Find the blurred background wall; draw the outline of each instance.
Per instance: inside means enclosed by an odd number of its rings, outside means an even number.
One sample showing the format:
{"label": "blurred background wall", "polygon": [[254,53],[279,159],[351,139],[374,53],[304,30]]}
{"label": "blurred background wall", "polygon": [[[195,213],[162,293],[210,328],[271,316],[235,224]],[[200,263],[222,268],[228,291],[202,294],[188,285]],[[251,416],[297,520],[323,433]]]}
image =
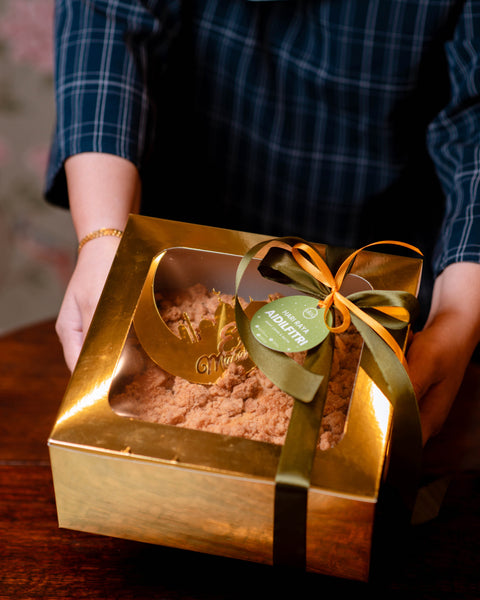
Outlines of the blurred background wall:
{"label": "blurred background wall", "polygon": [[74,264],[76,248],[75,238],[68,211],[57,209],[47,204],[43,197],[44,177],[54,116],[52,57],[53,0],[0,0],[0,334],[43,320],[54,318],[58,311],[64,291]]}

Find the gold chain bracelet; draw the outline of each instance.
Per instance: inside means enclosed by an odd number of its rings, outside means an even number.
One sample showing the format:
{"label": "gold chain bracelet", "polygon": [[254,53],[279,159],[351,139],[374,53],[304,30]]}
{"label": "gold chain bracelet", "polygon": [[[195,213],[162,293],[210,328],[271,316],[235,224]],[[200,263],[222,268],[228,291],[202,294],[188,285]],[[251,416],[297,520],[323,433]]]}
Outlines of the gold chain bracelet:
{"label": "gold chain bracelet", "polygon": [[106,236],[120,237],[123,235],[123,231],[117,229],[111,228],[101,228],[90,233],[83,237],[80,241],[78,247],[78,253],[86,243],[94,239]]}

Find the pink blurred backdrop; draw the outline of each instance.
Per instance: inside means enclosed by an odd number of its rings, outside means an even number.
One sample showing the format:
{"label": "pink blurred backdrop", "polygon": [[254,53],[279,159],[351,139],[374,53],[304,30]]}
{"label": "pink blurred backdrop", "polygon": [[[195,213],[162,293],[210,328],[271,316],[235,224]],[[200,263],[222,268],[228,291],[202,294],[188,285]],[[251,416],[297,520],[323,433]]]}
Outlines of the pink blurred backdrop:
{"label": "pink blurred backdrop", "polygon": [[0,334],[42,320],[54,318],[58,311],[63,293],[75,261],[75,239],[68,211],[51,207],[43,199],[44,176],[54,118],[52,67],[53,0],[0,0]]}

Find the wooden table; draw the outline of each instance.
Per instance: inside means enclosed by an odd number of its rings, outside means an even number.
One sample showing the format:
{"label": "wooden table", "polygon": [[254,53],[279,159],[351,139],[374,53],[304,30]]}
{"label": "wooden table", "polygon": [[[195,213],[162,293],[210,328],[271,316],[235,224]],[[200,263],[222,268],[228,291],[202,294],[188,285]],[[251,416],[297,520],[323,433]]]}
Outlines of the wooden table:
{"label": "wooden table", "polygon": [[332,594],[366,592],[383,598],[480,599],[480,366],[472,364],[445,431],[428,445],[425,455],[425,472],[433,474],[451,473],[453,478],[438,518],[423,525],[412,527],[408,534],[408,551],[403,562],[386,581],[378,585],[336,580],[315,575],[289,576],[270,567],[60,529],[57,524],[55,503],[46,442],[69,378],[52,322],[36,325],[0,338],[0,599],[27,600],[31,598],[54,599],[194,599],[204,600],[287,597],[289,591],[294,599]]}

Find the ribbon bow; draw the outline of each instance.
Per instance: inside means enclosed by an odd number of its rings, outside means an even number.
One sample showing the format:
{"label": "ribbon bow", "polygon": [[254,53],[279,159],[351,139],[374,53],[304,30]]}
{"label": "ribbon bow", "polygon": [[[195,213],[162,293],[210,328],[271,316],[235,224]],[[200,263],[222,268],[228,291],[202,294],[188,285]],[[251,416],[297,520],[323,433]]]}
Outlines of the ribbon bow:
{"label": "ribbon bow", "polygon": [[[351,269],[357,255],[368,247],[381,244],[393,244],[405,247],[420,253],[414,246],[401,242],[386,241],[369,244],[341,259],[340,265],[334,277],[331,269],[339,260],[338,249],[327,248],[326,263],[314,247],[299,238],[278,238],[264,241],[251,248],[240,261],[236,277],[235,313],[238,332],[251,358],[272,382],[295,399],[289,426],[280,457],[275,480],[274,534],[273,557],[274,564],[305,568],[306,524],[307,498],[312,466],[327,392],[333,353],[332,334],[342,332],[353,322],[366,344],[361,365],[382,390],[393,406],[395,424],[392,435],[392,444],[397,450],[390,460],[389,472],[394,472],[394,484],[408,506],[413,505],[418,481],[421,450],[421,434],[417,402],[405,366],[404,353],[390,330],[400,330],[406,327],[417,308],[417,299],[409,292],[374,290],[354,293],[345,297],[340,291],[345,276]],[[271,247],[257,269],[264,277],[285,284],[319,299],[319,305],[327,308],[325,314],[333,307],[340,313],[341,324],[330,326],[326,320],[330,333],[320,345],[308,351],[303,366],[284,354],[263,346],[250,331],[250,323],[240,304],[237,291],[248,264],[265,245],[278,243],[283,247]]]}
{"label": "ribbon bow", "polygon": [[[302,268],[316,279],[328,287],[330,291],[325,298],[319,300],[319,306],[325,308],[324,317],[327,328],[333,333],[342,333],[348,328],[351,322],[350,314],[352,313],[362,320],[384,340],[395,353],[398,359],[406,366],[406,362],[404,354],[396,340],[378,320],[372,317],[353,302],[341,294],[340,290],[345,277],[358,254],[369,247],[382,244],[394,244],[403,246],[419,253],[417,248],[409,244],[387,240],[369,244],[357,250],[348,256],[341,265],[334,276],[320,254],[309,245],[303,242],[299,242],[294,245],[291,251],[293,257]],[[388,311],[392,317],[401,319],[403,323],[408,322],[411,316],[405,306],[397,306]],[[330,326],[326,319],[329,309],[333,306],[338,310],[342,319],[341,323],[336,326]],[[373,306],[377,310],[385,310],[385,307]],[[302,253],[306,253],[312,261],[306,259]]]}

